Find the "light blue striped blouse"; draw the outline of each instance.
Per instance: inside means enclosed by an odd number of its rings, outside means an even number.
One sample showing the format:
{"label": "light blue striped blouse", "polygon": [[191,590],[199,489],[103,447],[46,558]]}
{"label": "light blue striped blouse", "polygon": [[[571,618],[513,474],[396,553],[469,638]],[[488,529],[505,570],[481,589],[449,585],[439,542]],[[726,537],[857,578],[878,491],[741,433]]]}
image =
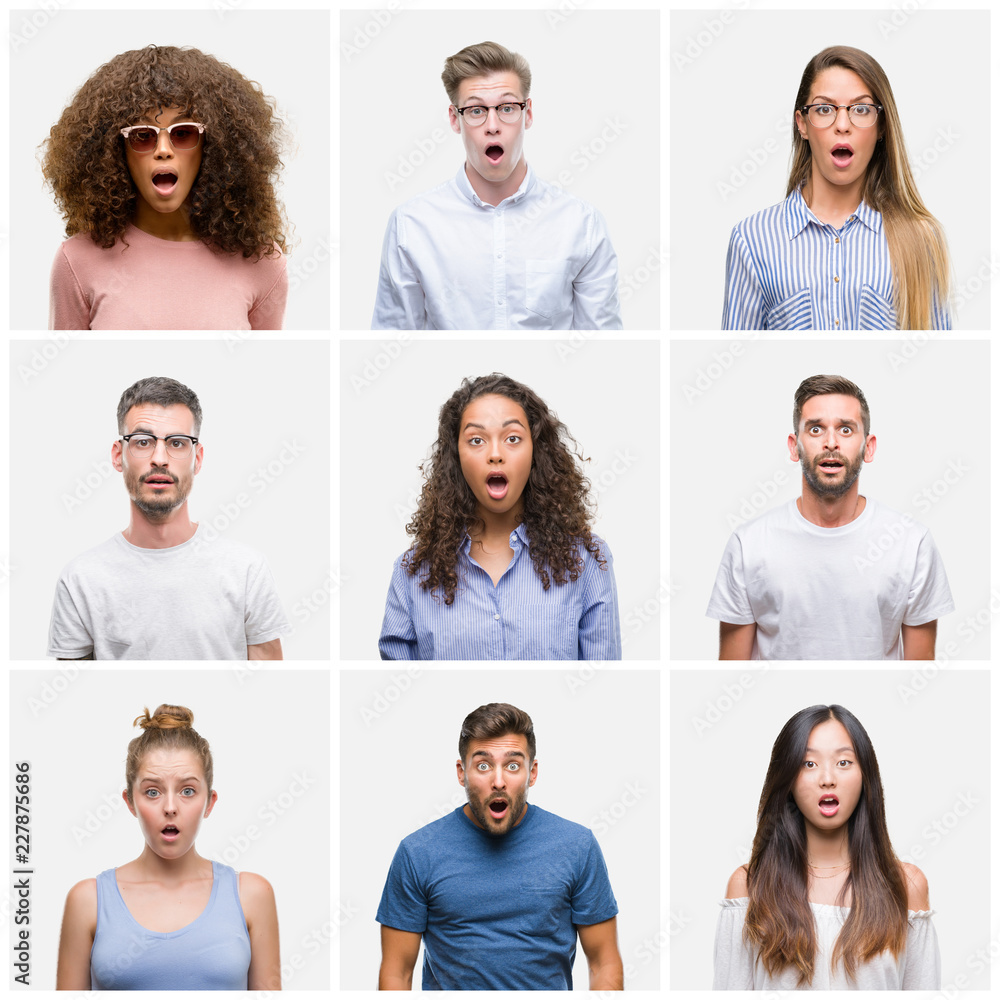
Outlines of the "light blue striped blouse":
{"label": "light blue striped blouse", "polygon": [[[733,230],[728,251],[723,329],[824,330],[881,330],[898,328],[892,301],[892,269],[881,215],[863,201],[840,229],[818,221],[797,189],[781,203],[741,221]],[[951,329],[950,315],[935,302],[932,321],[934,329]]]}
{"label": "light blue striped blouse", "polygon": [[525,526],[520,524],[510,535],[509,543],[515,554],[495,587],[489,574],[470,555],[471,541],[468,537],[459,554],[459,585],[453,604],[445,606],[440,590],[432,594],[419,586],[420,573],[409,575],[399,556],[394,565],[379,642],[380,655],[385,660],[467,659],[472,660],[621,660],[621,637],[617,595],[611,555],[606,544],[595,536],[607,565],[603,570],[594,557],[582,548],[583,570],[578,580],[544,590],[531,560]]}

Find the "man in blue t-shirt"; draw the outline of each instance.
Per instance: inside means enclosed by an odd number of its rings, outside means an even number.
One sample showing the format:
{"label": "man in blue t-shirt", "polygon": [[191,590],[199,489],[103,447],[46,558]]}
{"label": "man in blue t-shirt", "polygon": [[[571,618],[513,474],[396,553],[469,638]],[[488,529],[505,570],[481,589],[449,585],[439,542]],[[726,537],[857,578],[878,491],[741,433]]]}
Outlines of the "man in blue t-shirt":
{"label": "man in blue t-shirt", "polygon": [[476,709],[464,721],[459,741],[458,780],[466,790],[468,804],[403,839],[393,859],[376,917],[381,927],[382,959],[379,974],[379,989],[410,989],[421,940],[424,944],[423,989],[571,990],[577,934],[589,964],[591,990],[622,990],[623,968],[617,944],[615,900],[601,851],[590,830],[527,803],[527,789],[537,781],[536,743],[530,716],[510,704],[492,703]]}

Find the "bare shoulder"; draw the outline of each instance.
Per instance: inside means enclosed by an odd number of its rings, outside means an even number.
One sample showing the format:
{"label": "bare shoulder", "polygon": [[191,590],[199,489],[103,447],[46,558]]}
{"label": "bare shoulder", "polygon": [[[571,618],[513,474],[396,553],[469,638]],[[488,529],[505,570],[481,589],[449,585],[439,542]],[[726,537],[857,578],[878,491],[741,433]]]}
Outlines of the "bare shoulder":
{"label": "bare shoulder", "polygon": [[924,874],[916,865],[906,862],[900,862],[906,883],[908,909],[918,911],[930,909],[928,883]]}
{"label": "bare shoulder", "polygon": [[88,878],[77,883],[70,889],[67,895],[64,918],[81,924],[86,927],[96,928],[97,908],[97,878]]}
{"label": "bare shoulder", "polygon": [[737,868],[730,877],[726,889],[726,898],[733,899],[747,897],[748,893],[747,870],[745,865]]}
{"label": "bare shoulder", "polygon": [[264,903],[275,900],[272,886],[263,876],[250,872],[239,872],[239,889],[241,900],[244,904]]}

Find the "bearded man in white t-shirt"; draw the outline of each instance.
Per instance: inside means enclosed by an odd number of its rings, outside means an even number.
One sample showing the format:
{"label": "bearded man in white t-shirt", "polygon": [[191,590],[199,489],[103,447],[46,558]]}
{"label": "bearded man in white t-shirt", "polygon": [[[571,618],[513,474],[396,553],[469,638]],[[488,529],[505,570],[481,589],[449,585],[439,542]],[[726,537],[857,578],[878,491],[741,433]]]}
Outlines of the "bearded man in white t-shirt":
{"label": "bearded man in white t-shirt", "polygon": [[929,531],[906,514],[897,513],[860,494],[858,481],[863,463],[872,462],[876,449],[867,402],[859,386],[840,376],[816,375],[804,380],[796,391],[792,433],[788,437],[789,456],[802,466],[802,496],[741,526],[732,534],[723,556],[707,615],[720,621],[720,659],[860,660],[934,659],[937,618],[955,609],[943,565]]}

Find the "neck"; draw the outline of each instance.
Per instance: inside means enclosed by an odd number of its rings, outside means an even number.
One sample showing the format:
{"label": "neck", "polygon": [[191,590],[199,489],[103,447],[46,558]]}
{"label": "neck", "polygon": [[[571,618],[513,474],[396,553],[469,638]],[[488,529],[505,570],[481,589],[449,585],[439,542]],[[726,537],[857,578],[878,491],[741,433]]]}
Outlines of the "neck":
{"label": "neck", "polygon": [[818,526],[830,528],[846,525],[856,519],[866,507],[866,498],[859,495],[859,485],[857,480],[848,492],[838,498],[820,495],[814,492],[803,476],[802,487],[802,494],[797,501],[798,509],[805,519]]}
{"label": "neck", "polygon": [[810,210],[822,221],[839,225],[855,211],[861,202],[865,179],[863,175],[849,185],[836,185],[828,182],[813,163],[811,176],[802,189],[802,196]]}
{"label": "neck", "polygon": [[505,546],[509,544],[509,537],[521,521],[523,505],[519,502],[515,507],[505,513],[499,514],[477,507],[477,515],[482,522],[483,527],[470,531],[470,536],[474,542],[488,548],[501,545]]}
{"label": "neck", "polygon": [[488,181],[466,162],[465,169],[466,175],[477,196],[485,203],[495,206],[499,205],[502,201],[516,193],[523,182],[527,171],[527,165],[523,156],[512,173],[506,180],[499,182]]}
{"label": "neck", "polygon": [[836,830],[822,831],[806,823],[806,838],[807,862],[820,870],[820,874],[830,874],[821,870],[824,868],[845,865],[850,861],[848,830],[846,824]]}
{"label": "neck", "polygon": [[174,859],[165,859],[158,855],[147,844],[138,858],[133,863],[142,880],[174,883],[204,875],[206,869],[211,869],[211,861],[201,857],[193,847],[183,855]]}
{"label": "neck", "polygon": [[197,530],[197,523],[192,522],[189,517],[187,501],[162,519],[153,520],[133,503],[130,506],[129,526],[121,533],[126,540],[137,547],[155,549],[174,547],[190,540]]}
{"label": "neck", "polygon": [[140,230],[154,237],[174,242],[198,241],[198,237],[190,226],[188,207],[186,205],[174,212],[162,213],[155,211],[145,200],[139,197],[131,222]]}

